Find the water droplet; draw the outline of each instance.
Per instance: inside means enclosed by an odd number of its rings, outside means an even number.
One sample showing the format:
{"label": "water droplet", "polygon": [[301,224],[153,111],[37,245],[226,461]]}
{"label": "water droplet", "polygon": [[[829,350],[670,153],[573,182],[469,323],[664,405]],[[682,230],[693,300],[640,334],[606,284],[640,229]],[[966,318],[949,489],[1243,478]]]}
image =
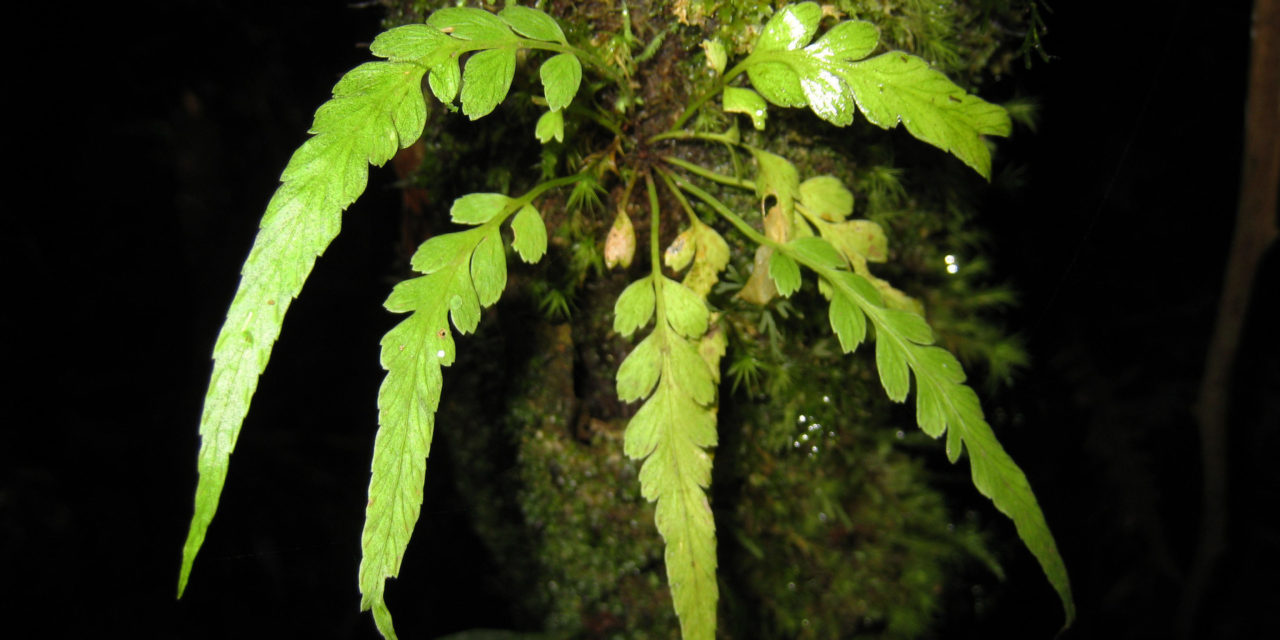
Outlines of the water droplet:
{"label": "water droplet", "polygon": [[787,586],[788,591],[795,591],[797,587],[795,583],[793,582],[789,582],[788,581]]}
{"label": "water droplet", "polygon": [[444,358],[445,356],[445,351],[443,350],[438,350],[436,356],[437,354],[437,358]]}
{"label": "water droplet", "polygon": [[803,442],[807,442],[809,440],[809,436],[808,433],[804,433],[799,436],[799,441]]}
{"label": "water droplet", "polygon": [[812,432],[812,431],[816,431],[822,429],[822,425],[818,423],[814,423],[808,427],[808,430]]}
{"label": "water droplet", "polygon": [[896,431],[895,435],[897,439],[902,440],[905,438],[905,433],[903,430],[900,430]]}
{"label": "water droplet", "polygon": [[807,421],[807,417],[804,415],[800,415],[798,419],[799,424],[803,424]]}
{"label": "water droplet", "polygon": [[814,455],[818,453],[819,449],[818,445],[813,445],[811,448],[811,455]]}
{"label": "water droplet", "polygon": [[827,403],[831,402],[830,401],[830,397],[826,395],[825,394],[822,398],[822,402]]}
{"label": "water droplet", "polygon": [[818,517],[819,521],[825,523],[828,519],[828,515],[824,512],[819,512]]}

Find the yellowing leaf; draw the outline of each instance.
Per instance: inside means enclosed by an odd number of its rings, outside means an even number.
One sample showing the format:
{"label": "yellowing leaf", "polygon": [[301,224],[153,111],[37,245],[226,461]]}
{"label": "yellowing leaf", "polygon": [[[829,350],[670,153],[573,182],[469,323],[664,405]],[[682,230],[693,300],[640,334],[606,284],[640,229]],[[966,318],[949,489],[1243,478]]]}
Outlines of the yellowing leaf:
{"label": "yellowing leaf", "polygon": [[712,324],[708,332],[703,336],[698,345],[698,351],[711,374],[713,383],[718,384],[720,380],[720,363],[726,351],[728,340],[725,332],[716,324],[713,316]]}
{"label": "yellowing leaf", "polygon": [[773,248],[761,244],[756,250],[753,261],[752,273],[737,295],[744,300],[763,307],[779,293],[773,281],[768,274],[770,260],[773,254]]}
{"label": "yellowing leaf", "polygon": [[830,222],[841,222],[852,213],[854,202],[854,195],[834,176],[825,175],[811,178],[801,183],[798,188],[799,200],[811,214]]}
{"label": "yellowing leaf", "polygon": [[692,339],[702,335],[707,330],[708,314],[706,306],[702,298],[688,288],[677,282],[663,277],[661,288],[667,320],[671,327],[682,336]]}
{"label": "yellowing leaf", "polygon": [[704,51],[706,58],[707,66],[714,70],[718,74],[723,74],[726,68],[727,60],[727,53],[723,44],[718,40],[703,40],[700,45]]}
{"label": "yellowing leaf", "polygon": [[[652,394],[630,421],[624,435],[624,454],[633,459],[645,459],[640,472],[641,496],[656,503],[655,523],[666,544],[665,565],[682,637],[687,640],[715,640],[717,594],[715,524],[704,492],[711,480],[711,460],[704,449],[716,445],[715,417],[710,405],[714,400],[715,378],[694,342],[706,331],[705,308],[697,295],[655,272],[644,284],[657,284],[664,301],[654,330],[624,362],[618,373],[619,393],[638,400],[642,389],[652,388]],[[661,369],[656,385],[652,385],[655,356]]]}
{"label": "yellowing leaf", "polygon": [[865,262],[884,262],[887,258],[887,239],[881,227],[872,221],[862,220],[854,220],[830,224],[818,224],[821,236],[832,244],[847,258],[857,271],[865,276]]}
{"label": "yellowing leaf", "polygon": [[695,228],[691,227],[677,235],[663,253],[663,263],[674,271],[681,271],[691,263],[696,252]]}
{"label": "yellowing leaf", "polygon": [[[750,148],[752,155],[757,160],[758,170],[756,185],[757,196],[762,200],[771,195],[777,199],[777,205],[789,227],[795,200],[799,195],[799,177],[794,164],[782,157],[760,149]],[[769,237],[773,239],[785,242],[789,237]]]}
{"label": "yellowing leaf", "polygon": [[700,297],[705,297],[718,280],[718,274],[727,266],[730,259],[729,247],[721,235],[708,225],[699,223],[690,228],[694,233],[694,242],[696,250],[693,266],[685,276],[683,284]]}
{"label": "yellowing leaf", "polygon": [[615,217],[613,224],[606,238],[604,250],[604,258],[606,267],[611,269],[616,266],[629,267],[634,257],[636,242],[634,227],[628,215],[623,210],[619,210]]}
{"label": "yellowing leaf", "polygon": [[872,276],[867,276],[869,280],[879,293],[884,305],[888,308],[910,312],[920,316],[924,316],[924,308],[920,302],[894,287],[885,280]]}

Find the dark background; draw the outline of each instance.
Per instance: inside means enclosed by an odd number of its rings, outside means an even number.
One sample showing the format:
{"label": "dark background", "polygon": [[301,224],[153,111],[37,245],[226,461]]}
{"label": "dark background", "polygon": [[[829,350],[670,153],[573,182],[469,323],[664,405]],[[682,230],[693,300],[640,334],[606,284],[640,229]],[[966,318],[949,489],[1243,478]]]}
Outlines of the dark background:
{"label": "dark background", "polygon": [[[381,10],[330,2],[211,0],[67,8],[32,18],[3,99],[25,117],[11,121],[8,180],[1,255],[9,283],[0,354],[10,371],[0,443],[0,557],[6,627],[36,625],[52,638],[115,630],[133,637],[374,637],[373,620],[357,611],[356,570],[369,456],[376,427],[377,340],[395,321],[380,305],[393,280],[399,205],[387,171],[373,171],[368,192],[344,217],[344,231],[322,258],[293,308],[242,433],[219,511],[182,602],[173,596],[195,481],[196,431],[212,345],[263,208],[284,165],[340,73],[367,59],[366,43],[377,33]],[[1047,63],[1039,61],[993,91],[1035,97],[1043,106],[1039,130],[999,142],[996,171],[1025,170],[1023,191],[994,201],[978,221],[993,233],[990,258],[1021,293],[1023,303],[1008,322],[1027,338],[1033,361],[1007,406],[1025,417],[998,435],[1031,479],[1070,569],[1081,618],[1067,637],[1159,638],[1171,635],[1199,524],[1199,444],[1191,412],[1213,323],[1239,187],[1249,3],[1057,3],[1048,15]],[[1269,522],[1280,485],[1267,466],[1276,448],[1280,384],[1274,299],[1253,305],[1233,399],[1228,553],[1214,576],[1197,637],[1269,637],[1277,632],[1280,531]],[[425,637],[504,622],[485,582],[491,574],[441,457],[433,457],[422,521],[389,599],[404,637]],[[1052,637],[1060,618],[1059,605],[1028,554],[1014,554],[1009,579],[977,625],[942,630],[949,637]],[[1274,246],[1254,291],[1274,295],[1279,274]]]}

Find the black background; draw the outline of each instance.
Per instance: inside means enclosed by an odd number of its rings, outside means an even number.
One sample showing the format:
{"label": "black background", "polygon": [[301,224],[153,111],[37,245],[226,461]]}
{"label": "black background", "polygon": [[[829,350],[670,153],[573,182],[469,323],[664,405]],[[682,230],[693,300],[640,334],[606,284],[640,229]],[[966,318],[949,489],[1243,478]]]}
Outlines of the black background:
{"label": "black background", "polygon": [[[281,336],[240,439],[219,512],[182,602],[173,599],[180,553],[191,510],[198,422],[212,345],[264,206],[289,155],[304,138],[311,114],[341,73],[368,58],[365,44],[377,33],[380,10],[330,2],[258,2],[214,0],[42,9],[14,48],[5,101],[23,117],[11,120],[2,255],[9,286],[0,319],[8,381],[0,446],[0,538],[6,627],[37,627],[52,638],[113,630],[134,637],[374,637],[372,619],[358,612],[359,535],[376,414],[377,340],[396,320],[381,309],[398,232],[398,197],[386,172],[373,171],[368,193],[343,218],[343,232],[318,263]],[[1191,412],[1214,315],[1238,195],[1249,3],[1115,3],[1054,3],[1045,45],[1053,57],[994,90],[1037,97],[1043,107],[1040,129],[1001,142],[996,171],[1023,165],[1027,185],[1016,197],[996,199],[978,221],[994,234],[990,257],[1023,298],[1010,323],[1026,337],[1034,360],[1008,407],[1024,416],[999,436],[1030,476],[1071,572],[1081,619],[1067,637],[1159,638],[1171,635],[1199,521],[1199,442]],[[1275,635],[1279,532],[1269,521],[1279,486],[1268,464],[1276,448],[1279,383],[1273,299],[1253,305],[1233,403],[1228,552],[1214,581],[1196,636],[1230,638]],[[465,505],[449,487],[447,461],[432,459],[423,518],[389,599],[404,637],[424,637],[506,622],[487,584],[493,573],[467,527]],[[948,637],[1052,637],[1061,618],[1056,600],[1027,553],[1021,553],[985,619],[945,631]],[[1276,292],[1278,270],[1274,247],[1255,289],[1265,299]]]}

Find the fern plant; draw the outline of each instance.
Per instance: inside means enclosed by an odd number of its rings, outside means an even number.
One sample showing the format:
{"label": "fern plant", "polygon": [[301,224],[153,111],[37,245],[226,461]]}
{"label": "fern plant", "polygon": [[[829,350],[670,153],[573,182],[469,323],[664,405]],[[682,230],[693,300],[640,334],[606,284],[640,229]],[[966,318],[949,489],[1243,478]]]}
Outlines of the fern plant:
{"label": "fern plant", "polygon": [[[996,440],[959,361],[938,345],[918,303],[871,272],[870,264],[887,260],[887,236],[873,221],[852,219],[854,196],[835,176],[803,176],[784,152],[750,143],[733,120],[715,129],[707,112],[743,114],[756,130],[767,128],[770,109],[806,109],[835,127],[849,126],[859,114],[883,129],[899,126],[989,178],[992,159],[984,136],[1008,136],[1011,121],[1004,109],[967,93],[922,59],[897,50],[879,53],[880,35],[871,22],[828,18],[819,4],[806,2],[784,6],[763,24],[747,52],[733,66],[725,43],[713,38],[702,43],[716,80],[656,133],[640,135],[624,124],[640,102],[631,79],[657,48],[608,50],[592,43],[571,43],[557,20],[536,9],[511,5],[496,13],[463,6],[439,9],[423,23],[396,27],[376,37],[370,51],[381,58],[346,73],[315,117],[311,137],[293,155],[266,212],[214,350],[214,367],[201,420],[195,512],[183,553],[178,592],[181,597],[216,509],[242,422],[289,307],[318,257],[338,233],[341,213],[364,190],[369,164],[380,165],[421,137],[428,116],[423,82],[438,102],[474,121],[489,114],[508,97],[519,64],[537,64],[542,93],[532,101],[544,110],[532,134],[544,144],[560,141],[577,126],[599,126],[613,134],[613,141],[521,194],[473,193],[454,200],[449,216],[461,229],[432,237],[416,249],[410,266],[421,275],[395,285],[384,307],[407,315],[381,342],[382,383],[359,571],[362,610],[370,610],[382,635],[396,637],[384,594],[387,578],[396,577],[421,509],[425,470],[446,368],[455,358],[454,332],[470,334],[507,287],[507,244],[521,261],[535,264],[548,252],[548,230],[538,206],[552,190],[569,190],[568,206],[584,209],[603,184],[617,183],[623,193],[604,247],[604,264],[628,266],[636,256],[636,226],[647,230],[647,274],[628,285],[615,301],[613,328],[624,339],[640,338],[615,373],[617,397],[638,406],[625,431],[623,451],[640,465],[640,493],[655,506],[655,525],[665,543],[665,572],[683,638],[715,638],[718,595],[715,521],[707,498],[717,429],[720,361],[727,345],[708,297],[731,260],[731,247],[717,228],[735,230],[754,250],[754,268],[737,295],[758,305],[797,294],[808,280],[826,301],[828,323],[845,354],[872,337],[879,380],[891,401],[905,402],[915,379],[916,420],[926,435],[946,439],[945,452],[953,463],[967,449],[974,487],[1007,516],[1061,598],[1068,626],[1075,615],[1066,569],[1026,478]],[[672,150],[677,145],[698,145],[732,160],[729,173],[687,160]],[[727,189],[750,193],[760,211],[735,209],[717,194]],[[647,215],[632,221],[633,199]],[[681,230],[663,223],[683,216]]]}

